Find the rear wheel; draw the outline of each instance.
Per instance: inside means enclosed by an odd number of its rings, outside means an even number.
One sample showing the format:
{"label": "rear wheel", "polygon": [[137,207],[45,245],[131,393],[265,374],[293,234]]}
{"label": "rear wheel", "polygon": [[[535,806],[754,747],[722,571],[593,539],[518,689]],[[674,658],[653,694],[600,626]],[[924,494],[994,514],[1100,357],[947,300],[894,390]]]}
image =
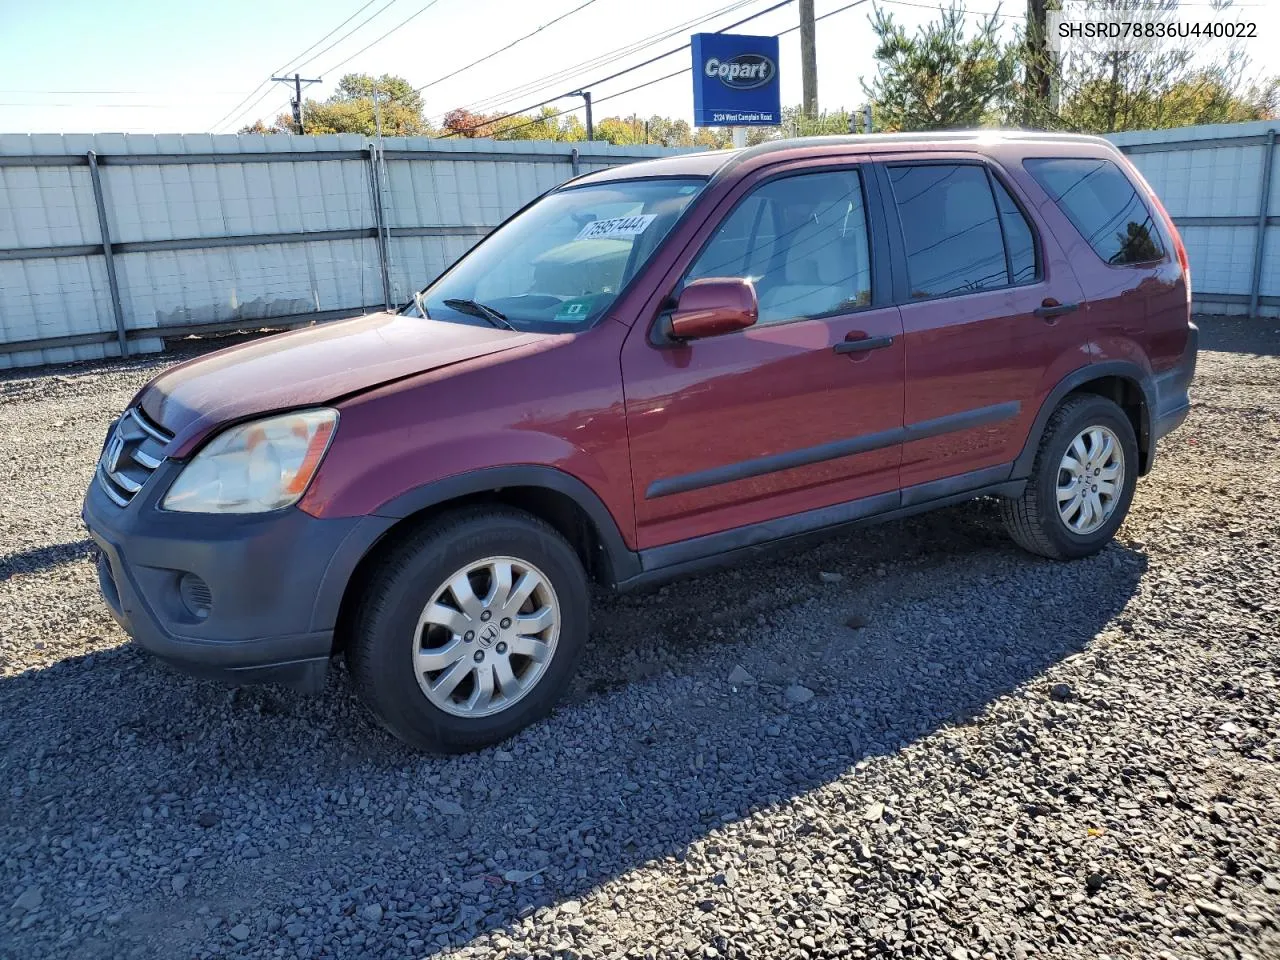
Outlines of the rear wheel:
{"label": "rear wheel", "polygon": [[1094,554],[1110,541],[1125,518],[1134,493],[1138,463],[1138,449],[1133,427],[1123,410],[1107,398],[1089,394],[1070,395],[1049,418],[1023,495],[1002,501],[1004,523],[1014,541],[1027,550],[1054,559],[1072,559]]}
{"label": "rear wheel", "polygon": [[394,734],[415,747],[442,752],[462,752],[500,741],[548,713],[570,680],[587,635],[588,593],[585,574],[574,551],[553,528],[531,515],[503,507],[456,513],[413,536],[388,553],[372,576],[346,656],[358,691],[380,721]]}

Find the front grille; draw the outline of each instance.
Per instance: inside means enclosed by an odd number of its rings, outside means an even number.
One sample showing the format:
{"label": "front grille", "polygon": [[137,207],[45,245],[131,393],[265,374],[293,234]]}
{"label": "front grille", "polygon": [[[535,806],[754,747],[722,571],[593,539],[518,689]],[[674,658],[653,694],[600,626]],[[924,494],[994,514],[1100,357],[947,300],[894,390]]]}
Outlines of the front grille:
{"label": "front grille", "polygon": [[141,489],[154,471],[164,460],[163,450],[174,436],[153,423],[137,407],[127,411],[117,423],[104,448],[98,464],[97,477],[100,484],[109,497],[121,507],[126,506]]}

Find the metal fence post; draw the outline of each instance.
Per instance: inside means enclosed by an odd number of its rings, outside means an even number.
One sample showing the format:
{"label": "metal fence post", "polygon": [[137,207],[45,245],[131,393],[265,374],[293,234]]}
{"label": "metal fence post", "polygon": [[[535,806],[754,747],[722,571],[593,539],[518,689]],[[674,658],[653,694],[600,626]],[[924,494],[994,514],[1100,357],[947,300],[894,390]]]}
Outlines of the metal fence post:
{"label": "metal fence post", "polygon": [[106,268],[121,358],[128,356],[126,329],[113,255],[112,242],[109,229],[101,178],[95,151],[88,151],[87,156]]}
{"label": "metal fence post", "polygon": [[580,171],[580,155],[579,151],[576,147],[571,149],[570,158],[572,166],[572,172],[575,177],[579,175]]}
{"label": "metal fence post", "polygon": [[376,240],[379,259],[380,273],[384,299],[384,309],[392,310],[389,275],[388,252],[386,244],[385,224],[380,177],[377,159],[377,147],[371,143],[365,152],[369,163],[371,189],[373,196],[373,209],[376,231]]}
{"label": "metal fence post", "polygon": [[1258,316],[1261,289],[1262,272],[1271,185],[1276,144],[1277,130],[1273,127],[1268,133],[1266,142],[1262,168],[1261,193],[1259,204],[1249,305],[1249,317]]}

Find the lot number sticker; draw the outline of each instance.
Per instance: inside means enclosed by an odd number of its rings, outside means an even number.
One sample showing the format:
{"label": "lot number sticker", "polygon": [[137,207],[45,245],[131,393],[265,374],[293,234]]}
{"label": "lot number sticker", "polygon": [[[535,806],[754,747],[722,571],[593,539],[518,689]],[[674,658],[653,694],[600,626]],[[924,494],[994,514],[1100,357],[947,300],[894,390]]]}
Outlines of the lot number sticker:
{"label": "lot number sticker", "polygon": [[642,233],[656,218],[656,214],[650,214],[606,219],[593,221],[585,225],[575,239],[622,238],[633,237]]}

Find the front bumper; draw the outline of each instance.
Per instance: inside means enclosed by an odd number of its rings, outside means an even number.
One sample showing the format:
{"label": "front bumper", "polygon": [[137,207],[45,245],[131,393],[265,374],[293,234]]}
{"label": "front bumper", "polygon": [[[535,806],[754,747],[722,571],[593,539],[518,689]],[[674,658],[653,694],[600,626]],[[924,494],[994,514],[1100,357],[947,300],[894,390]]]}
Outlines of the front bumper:
{"label": "front bumper", "polygon": [[257,515],[208,515],[161,511],[157,504],[183,464],[165,461],[125,508],[107,498],[96,475],[86,494],[81,515],[99,549],[98,572],[102,594],[113,616],[140,646],[188,673],[240,682],[280,682],[312,691],[322,685],[333,648],[335,624],[344,590],[357,563],[395,520],[377,517],[318,519],[294,507]]}

